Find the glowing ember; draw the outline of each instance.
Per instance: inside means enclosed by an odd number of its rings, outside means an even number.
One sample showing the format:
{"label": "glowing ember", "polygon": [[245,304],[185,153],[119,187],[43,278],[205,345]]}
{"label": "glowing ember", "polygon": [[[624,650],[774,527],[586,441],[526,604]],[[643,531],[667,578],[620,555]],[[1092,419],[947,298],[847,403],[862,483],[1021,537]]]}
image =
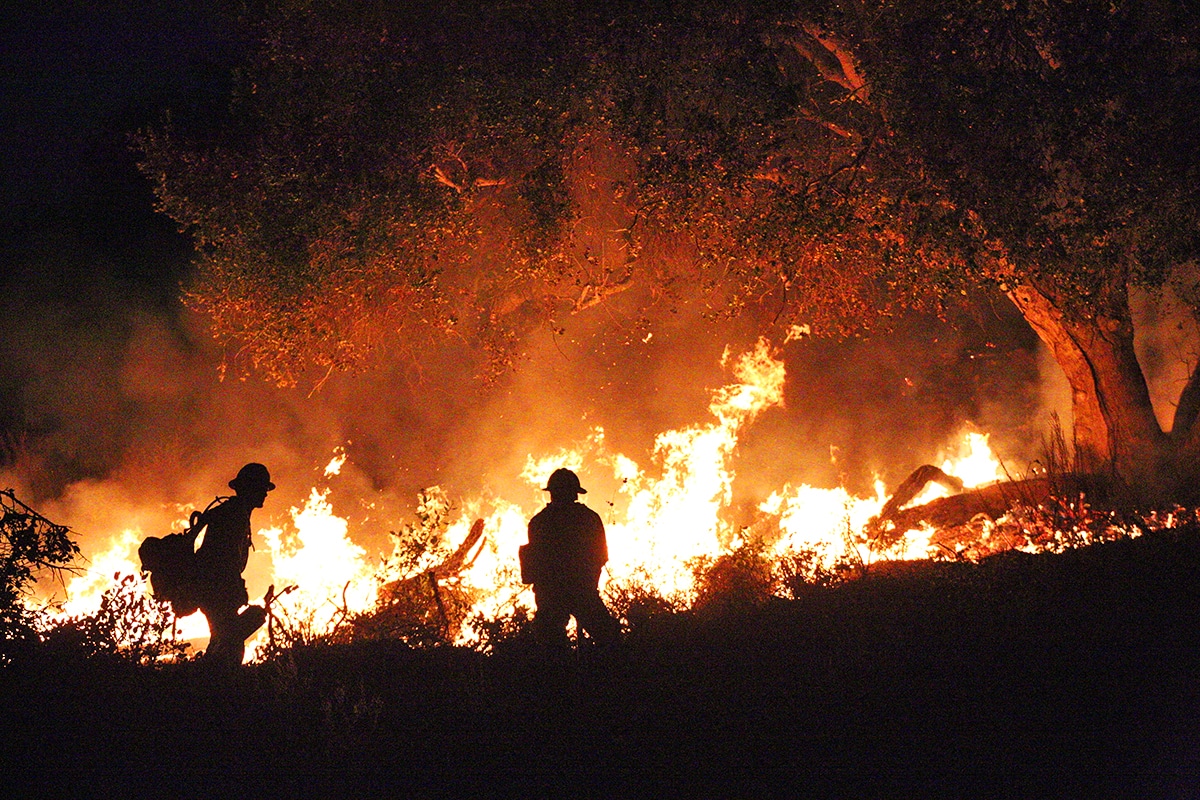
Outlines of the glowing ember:
{"label": "glowing ember", "polygon": [[340,446],[335,449],[334,456],[324,469],[325,478],[338,475],[346,461],[347,457],[344,447]]}

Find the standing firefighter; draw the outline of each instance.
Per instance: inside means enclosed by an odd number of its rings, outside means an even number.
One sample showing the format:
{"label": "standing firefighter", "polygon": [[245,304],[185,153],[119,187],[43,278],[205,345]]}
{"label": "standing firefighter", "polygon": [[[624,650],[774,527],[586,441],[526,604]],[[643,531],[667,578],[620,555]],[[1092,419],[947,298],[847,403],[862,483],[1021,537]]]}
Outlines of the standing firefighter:
{"label": "standing firefighter", "polygon": [[550,477],[544,490],[551,494],[550,502],[529,521],[528,542],[520,551],[523,581],[532,583],[537,608],[533,626],[541,641],[561,646],[567,644],[566,627],[570,617],[574,616],[580,629],[584,631],[599,645],[615,642],[619,634],[619,625],[609,613],[598,593],[599,574],[609,558],[603,523],[598,514],[577,501],[578,495],[585,493],[576,474],[569,469],[558,469]]}
{"label": "standing firefighter", "polygon": [[267,493],[275,488],[264,464],[251,463],[244,465],[229,485],[235,492],[235,496],[205,512],[202,523],[205,527],[203,540],[195,555],[196,594],[197,604],[207,619],[211,637],[205,658],[217,667],[235,667],[243,661],[245,640],[261,626],[265,619],[265,610],[259,606],[249,606],[239,613],[248,602],[247,588],[241,575],[247,564],[251,540],[250,516],[252,511],[263,506]]}

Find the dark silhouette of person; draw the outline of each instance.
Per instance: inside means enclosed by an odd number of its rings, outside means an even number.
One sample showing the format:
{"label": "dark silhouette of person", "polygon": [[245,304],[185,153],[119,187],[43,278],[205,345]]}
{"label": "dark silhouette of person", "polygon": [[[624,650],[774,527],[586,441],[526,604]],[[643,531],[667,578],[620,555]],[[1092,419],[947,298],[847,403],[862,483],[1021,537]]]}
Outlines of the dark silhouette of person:
{"label": "dark silhouette of person", "polygon": [[208,621],[211,636],[204,660],[215,667],[234,668],[243,662],[245,640],[263,624],[267,612],[260,606],[249,606],[239,613],[248,602],[248,593],[242,574],[247,564],[251,540],[250,516],[253,510],[262,507],[268,492],[276,488],[265,465],[248,462],[228,484],[236,494],[203,514],[204,538],[196,554],[196,577],[198,606]]}
{"label": "dark silhouette of person", "polygon": [[601,517],[594,511],[578,501],[578,495],[587,493],[574,472],[566,468],[556,470],[550,477],[545,488],[551,497],[550,502],[530,520],[528,527],[528,545],[535,568],[532,577],[536,608],[533,625],[540,642],[556,646],[568,646],[566,627],[572,615],[579,626],[596,644],[607,645],[616,641],[619,635],[619,623],[612,617],[598,592],[600,573],[608,559],[606,536]]}

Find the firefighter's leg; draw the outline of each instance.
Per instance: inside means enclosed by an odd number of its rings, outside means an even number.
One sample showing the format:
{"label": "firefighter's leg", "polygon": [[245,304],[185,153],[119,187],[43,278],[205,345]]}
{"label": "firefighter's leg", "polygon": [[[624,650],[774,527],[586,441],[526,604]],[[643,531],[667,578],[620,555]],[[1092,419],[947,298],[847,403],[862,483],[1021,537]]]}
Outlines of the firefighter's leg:
{"label": "firefighter's leg", "polygon": [[581,593],[574,610],[578,624],[596,644],[607,645],[615,643],[619,638],[620,625],[608,610],[596,589],[591,589]]}
{"label": "firefighter's leg", "polygon": [[210,632],[210,639],[205,656],[206,661],[216,666],[235,667],[241,664],[244,656],[244,640],[240,633],[237,608],[226,606],[201,608],[208,621]]}
{"label": "firefighter's leg", "polygon": [[546,645],[556,647],[568,647],[569,643],[566,632],[566,627],[570,617],[569,601],[561,591],[535,584],[534,591],[536,611],[533,623],[534,632],[539,642]]}

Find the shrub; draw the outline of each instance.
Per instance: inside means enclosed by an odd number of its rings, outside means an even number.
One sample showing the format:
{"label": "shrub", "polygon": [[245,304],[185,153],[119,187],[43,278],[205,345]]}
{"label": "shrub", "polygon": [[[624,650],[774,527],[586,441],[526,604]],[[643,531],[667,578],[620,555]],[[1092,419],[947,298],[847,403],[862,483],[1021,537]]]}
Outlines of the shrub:
{"label": "shrub", "polygon": [[683,604],[679,601],[666,598],[653,587],[647,573],[621,584],[611,583],[605,588],[604,599],[609,609],[628,631],[639,630],[658,618],[678,613],[683,610]]}
{"label": "shrub", "polygon": [[825,560],[817,550],[809,548],[791,551],[779,559],[774,568],[774,579],[784,597],[791,599],[796,599],[810,593],[816,589],[829,588],[845,582],[858,568],[847,555],[830,566],[826,566]]}
{"label": "shrub", "polygon": [[507,644],[531,637],[532,612],[526,606],[518,604],[510,615],[499,615],[490,619],[478,612],[467,621],[467,626],[475,642],[475,650],[489,655]]}
{"label": "shrub", "polygon": [[71,563],[79,554],[79,548],[71,537],[69,528],[52,523],[17,499],[11,489],[0,490],[0,666],[9,663],[17,651],[37,641],[37,614],[28,608],[25,601],[31,592],[31,585],[41,573],[48,572],[61,579],[63,573],[72,570]]}
{"label": "shrub", "polygon": [[42,637],[52,649],[68,648],[85,657],[114,656],[142,664],[149,664],[164,660],[180,660],[191,646],[175,637],[175,616],[168,602],[156,600],[146,590],[145,580],[139,576],[114,574],[114,585],[102,595],[100,608],[93,614],[71,617],[51,625]]}
{"label": "shrub", "polygon": [[693,607],[697,610],[729,610],[750,608],[764,604],[774,593],[776,586],[774,566],[766,554],[761,542],[745,543],[728,553],[717,557],[701,556],[690,563],[695,580],[696,597]]}

